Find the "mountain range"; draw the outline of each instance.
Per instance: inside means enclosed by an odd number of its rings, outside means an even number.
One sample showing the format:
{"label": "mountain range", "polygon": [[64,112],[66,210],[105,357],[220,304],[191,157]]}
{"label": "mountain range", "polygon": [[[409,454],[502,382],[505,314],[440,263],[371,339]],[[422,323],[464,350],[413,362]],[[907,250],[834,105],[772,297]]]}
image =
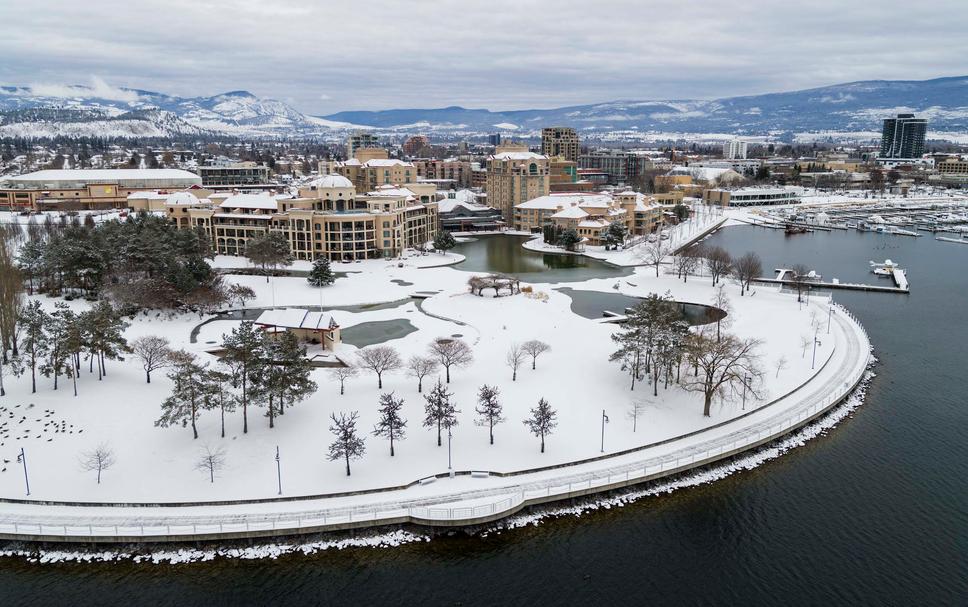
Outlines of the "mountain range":
{"label": "mountain range", "polygon": [[210,97],[180,97],[136,89],[114,89],[109,93],[88,86],[57,87],[56,91],[19,86],[0,86],[0,138],[17,136],[37,138],[58,136],[145,137],[333,138],[353,129],[366,128],[385,133],[432,132],[441,136],[461,136],[497,132],[526,136],[537,134],[542,126],[574,126],[587,137],[644,136],[676,138],[687,134],[770,136],[782,139],[805,133],[824,133],[834,136],[877,136],[882,118],[901,112],[912,112],[929,119],[929,137],[963,139],[968,130],[968,76],[916,81],[863,81],[796,91],[705,100],[630,100],[547,109],[496,111],[458,107],[340,112],[325,116],[313,116],[300,112],[284,102],[260,98],[246,91],[234,91]]}

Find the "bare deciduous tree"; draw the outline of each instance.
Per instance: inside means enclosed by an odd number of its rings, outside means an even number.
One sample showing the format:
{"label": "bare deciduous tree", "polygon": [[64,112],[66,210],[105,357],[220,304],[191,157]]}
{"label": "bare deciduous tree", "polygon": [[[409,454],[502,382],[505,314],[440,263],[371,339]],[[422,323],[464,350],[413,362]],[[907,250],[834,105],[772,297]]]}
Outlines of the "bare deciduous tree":
{"label": "bare deciduous tree", "polygon": [[340,388],[340,395],[345,394],[345,382],[349,379],[358,376],[358,369],[350,364],[346,366],[332,368],[329,372],[331,377],[335,380],[339,382]]}
{"label": "bare deciduous tree", "polygon": [[637,432],[637,419],[643,414],[649,404],[641,400],[634,400],[630,403],[628,415],[633,421],[633,432]]}
{"label": "bare deciduous tree", "polygon": [[469,345],[461,339],[453,338],[438,338],[429,345],[429,350],[432,356],[445,368],[446,382],[450,384],[450,371],[451,367],[463,367],[469,364],[473,361],[473,354]]}
{"label": "bare deciduous tree", "polygon": [[639,258],[648,265],[654,266],[656,277],[659,277],[660,270],[660,266],[663,261],[671,252],[671,247],[664,241],[656,236],[656,242],[648,242],[643,246],[638,254]]}
{"label": "bare deciduous tree", "polygon": [[398,352],[392,346],[373,346],[365,348],[358,353],[359,366],[364,368],[376,374],[378,378],[378,389],[382,389],[382,374],[399,369],[403,366],[402,360]]}
{"label": "bare deciduous tree", "polygon": [[678,278],[682,278],[686,283],[688,279],[688,275],[696,269],[699,258],[689,251],[682,251],[674,258],[674,268]]}
{"label": "bare deciduous tree", "polygon": [[755,398],[759,397],[752,380],[762,377],[755,351],[761,342],[751,339],[742,340],[732,335],[725,334],[718,340],[707,331],[701,330],[690,336],[688,347],[690,358],[697,372],[694,376],[687,377],[683,385],[686,390],[700,392],[704,395],[703,415],[709,417],[713,397],[718,393],[722,395],[727,388],[735,388],[735,384],[745,384]]}
{"label": "bare deciduous tree", "polygon": [[418,393],[422,393],[422,380],[429,375],[437,371],[439,367],[438,362],[433,358],[414,355],[407,362],[408,375],[418,379]]}
{"label": "bare deciduous tree", "polygon": [[532,369],[536,369],[536,361],[537,357],[546,352],[552,350],[549,344],[539,340],[530,340],[522,344],[522,348],[532,359]]}
{"label": "bare deciduous tree", "polygon": [[100,484],[101,477],[101,473],[114,465],[116,460],[112,449],[106,444],[102,443],[92,450],[82,453],[79,464],[82,470],[87,471],[96,471],[97,475],[97,484]]}
{"label": "bare deciduous tree", "polygon": [[512,381],[516,381],[517,371],[526,358],[527,354],[519,344],[512,344],[506,354],[506,363],[508,367],[512,369]]}
{"label": "bare deciduous tree", "polygon": [[775,363],[776,371],[775,377],[778,378],[780,371],[788,367],[788,362],[785,356],[780,356]]}
{"label": "bare deciduous tree", "polygon": [[808,283],[809,279],[808,275],[809,271],[805,265],[801,264],[794,264],[790,270],[791,280],[797,293],[797,302],[803,302],[802,295],[809,287]]}
{"label": "bare deciduous tree", "polygon": [[200,451],[194,467],[196,470],[207,473],[210,478],[210,483],[214,483],[215,476],[225,467],[226,459],[226,453],[224,448],[220,446],[213,449],[211,446],[205,446]]}
{"label": "bare deciduous tree", "polygon": [[167,367],[172,363],[171,355],[170,342],[165,338],[157,336],[148,335],[136,338],[129,344],[135,356],[141,361],[146,374],[146,383],[151,383],[151,372],[155,370]]}
{"label": "bare deciduous tree", "polygon": [[741,296],[745,295],[745,292],[749,291],[752,281],[762,275],[762,263],[758,255],[752,252],[748,252],[736,260],[734,264],[734,275],[741,287]]}
{"label": "bare deciduous tree", "polygon": [[712,285],[717,285],[720,279],[728,276],[733,270],[733,261],[730,253],[721,247],[714,246],[707,249],[705,253],[706,265],[710,272],[712,279]]}

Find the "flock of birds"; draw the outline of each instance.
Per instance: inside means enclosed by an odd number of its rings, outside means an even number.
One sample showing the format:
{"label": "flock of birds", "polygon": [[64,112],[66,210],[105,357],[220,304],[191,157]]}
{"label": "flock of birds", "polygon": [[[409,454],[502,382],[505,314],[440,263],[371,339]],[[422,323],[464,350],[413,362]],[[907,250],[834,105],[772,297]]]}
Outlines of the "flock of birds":
{"label": "flock of birds", "polygon": [[[0,406],[0,449],[5,448],[8,443],[14,444],[22,440],[46,438],[46,442],[52,442],[57,435],[81,434],[83,429],[75,429],[74,424],[69,424],[63,419],[54,419],[55,410],[49,409],[43,409],[42,414],[35,411],[35,405],[31,403],[23,407],[20,403],[12,407]],[[0,468],[0,472],[6,472],[11,459],[2,456]]]}

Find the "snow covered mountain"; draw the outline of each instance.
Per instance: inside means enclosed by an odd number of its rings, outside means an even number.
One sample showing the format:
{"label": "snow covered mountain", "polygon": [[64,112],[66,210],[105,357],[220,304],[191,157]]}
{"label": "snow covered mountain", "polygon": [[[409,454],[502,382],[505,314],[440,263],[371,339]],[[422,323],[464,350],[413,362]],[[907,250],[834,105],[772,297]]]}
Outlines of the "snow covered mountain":
{"label": "snow covered mountain", "polygon": [[493,112],[488,110],[451,107],[436,109],[402,109],[373,112],[340,112],[324,118],[389,129],[403,125],[426,125],[431,128],[470,131],[510,131],[527,135],[547,125],[573,126],[590,134],[631,130],[690,133],[770,134],[827,131],[853,132],[880,131],[882,119],[899,112],[914,112],[929,119],[931,132],[968,132],[968,76],[920,81],[864,81],[799,91],[708,100],[622,101],[540,110]]}
{"label": "snow covered mountain", "polygon": [[552,125],[575,126],[587,136],[607,137],[611,134],[708,134],[771,135],[786,138],[805,133],[867,133],[876,138],[883,118],[901,112],[912,112],[929,119],[929,137],[964,139],[968,131],[968,76],[919,81],[864,81],[791,92],[707,100],[666,100],[622,101],[538,110],[495,111],[457,107],[374,111],[347,111],[320,117],[307,115],[280,101],[260,98],[246,91],[234,91],[210,97],[180,97],[136,89],[114,89],[106,86],[30,87],[0,86],[0,137],[100,136],[105,137],[172,137],[195,136],[257,138],[339,138],[345,131],[363,126],[380,132],[401,133],[420,131],[456,135],[503,131],[525,136],[537,134],[542,127]]}
{"label": "snow covered mountain", "polygon": [[52,136],[169,137],[190,135],[225,136],[251,138],[311,137],[349,126],[305,115],[280,101],[259,98],[247,91],[234,91],[210,97],[182,98],[144,90],[118,89],[121,93],[102,98],[94,88],[84,86],[62,87],[53,95],[32,91],[30,87],[0,87],[0,136],[48,137]]}

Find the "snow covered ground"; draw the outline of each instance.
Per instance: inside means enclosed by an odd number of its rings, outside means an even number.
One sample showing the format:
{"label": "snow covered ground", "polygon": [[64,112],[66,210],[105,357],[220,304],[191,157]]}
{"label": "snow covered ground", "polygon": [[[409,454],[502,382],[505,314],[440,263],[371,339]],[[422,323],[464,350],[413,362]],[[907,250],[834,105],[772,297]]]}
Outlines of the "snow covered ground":
{"label": "snow covered ground", "polygon": [[[443,257],[453,264],[457,254],[419,256],[399,262],[371,261],[355,264],[334,264],[337,271],[353,272],[326,289],[313,289],[301,278],[228,275],[226,279],[251,286],[258,295],[247,307],[312,305],[341,306],[398,301],[418,292],[438,292],[417,305],[414,300],[391,308],[332,312],[344,329],[364,322],[407,319],[418,331],[388,342],[406,357],[423,353],[435,337],[459,335],[474,347],[475,362],[466,369],[453,369],[451,389],[460,412],[451,451],[454,469],[506,472],[600,456],[602,409],[607,413],[606,452],[615,452],[705,428],[744,413],[739,399],[715,403],[711,418],[702,417],[702,396],[671,387],[655,397],[644,381],[630,392],[628,375],[608,360],[615,326],[572,314],[569,296],[554,289],[563,285],[533,284],[537,296],[477,297],[466,292],[469,274],[456,267],[423,267]],[[4,471],[0,473],[0,498],[24,498],[23,470],[15,458],[21,447],[27,452],[32,498],[71,501],[204,501],[273,497],[277,494],[275,450],[280,447],[284,496],[363,490],[405,484],[447,470],[447,446],[436,446],[436,432],[421,426],[424,402],[413,379],[400,372],[384,376],[384,389],[405,398],[404,416],[409,420],[408,435],[391,459],[387,442],[367,435],[367,455],[353,463],[353,476],[346,477],[341,463],[326,461],[330,412],[360,411],[359,429],[368,434],[375,422],[378,394],[375,376],[365,374],[349,381],[344,397],[323,368],[313,372],[320,391],[285,413],[271,431],[257,408],[250,409],[250,432],[242,435],[240,412],[229,415],[226,439],[219,439],[217,413],[202,413],[197,441],[188,429],[153,427],[172,382],[157,371],[149,385],[137,360],[109,361],[105,380],[82,374],[76,399],[65,384],[55,393],[48,378],[40,378],[37,394],[29,393],[29,378],[9,379],[0,420],[7,423],[0,448]],[[800,309],[794,297],[761,287],[753,296],[739,297],[737,285],[726,286],[731,299],[729,331],[764,340],[760,352],[768,383],[764,403],[794,389],[811,378],[811,351],[801,349],[801,336],[812,335],[811,320],[827,321],[825,299]],[[679,301],[710,304],[714,294],[708,279],[692,278],[686,284],[670,276],[655,277],[653,268],[638,268],[633,275],[619,279],[594,279],[566,285],[575,289],[640,296],[668,291]],[[195,315],[166,316],[154,313],[135,317],[125,336],[159,334],[215,363],[204,351],[238,323],[220,319],[202,326],[196,343],[189,343],[190,331],[204,320]],[[486,428],[474,425],[477,388],[486,383],[499,387],[507,421],[495,429],[496,445],[488,445]],[[559,424],[542,455],[522,421],[542,396],[557,410]],[[510,345],[530,339],[544,339],[553,349],[538,359],[536,370],[522,368],[515,383],[503,360]],[[103,442],[113,448],[117,461],[97,486],[93,474],[79,470],[78,455]],[[225,446],[228,464],[214,483],[192,467],[202,446]],[[836,352],[838,339],[822,339],[817,351],[817,371]],[[634,431],[630,414],[634,400],[645,404]],[[448,484],[439,482],[420,491],[429,495]],[[775,375],[778,358],[787,358],[788,366]]]}

